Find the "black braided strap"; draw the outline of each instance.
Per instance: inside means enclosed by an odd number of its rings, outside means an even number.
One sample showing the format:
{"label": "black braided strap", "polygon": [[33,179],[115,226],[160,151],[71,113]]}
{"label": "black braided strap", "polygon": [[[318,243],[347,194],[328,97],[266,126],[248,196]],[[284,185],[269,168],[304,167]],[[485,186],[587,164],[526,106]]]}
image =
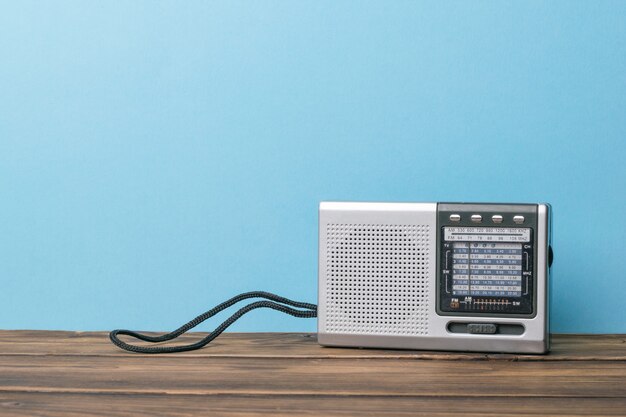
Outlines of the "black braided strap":
{"label": "black braided strap", "polygon": [[[313,304],[295,301],[266,292],[255,291],[238,295],[204,313],[172,332],[158,336],[150,336],[133,331],[120,329],[111,331],[109,335],[111,342],[120,348],[131,352],[151,354],[160,353],[170,353],[188,351],[198,349],[206,345],[216,338],[239,318],[248,312],[258,308],[270,308],[296,317],[307,318],[317,318],[317,306]],[[190,345],[146,347],[129,344],[119,339],[118,335],[127,335],[143,341],[154,343],[168,341],[178,337],[225,309],[241,301],[250,298],[264,298],[271,301],[258,301],[251,303],[240,309],[226,320],[212,332],[204,338],[197,342]]]}

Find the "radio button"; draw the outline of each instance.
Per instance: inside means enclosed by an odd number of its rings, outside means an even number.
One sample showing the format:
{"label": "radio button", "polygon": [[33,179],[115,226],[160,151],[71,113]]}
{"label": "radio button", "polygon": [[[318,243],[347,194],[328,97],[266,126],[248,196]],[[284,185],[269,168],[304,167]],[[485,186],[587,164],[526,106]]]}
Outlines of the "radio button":
{"label": "radio button", "polygon": [[513,217],[513,221],[518,224],[520,224],[524,223],[525,218],[523,217],[525,216],[517,215]]}
{"label": "radio button", "polygon": [[492,218],[492,222],[495,223],[502,223],[503,219],[503,216],[501,215],[493,215]]}
{"label": "radio button", "polygon": [[461,216],[458,214],[451,214],[449,218],[450,218],[450,221],[455,222],[459,222],[461,220]]}
{"label": "radio button", "polygon": [[479,223],[482,222],[482,216],[479,214],[475,214],[471,216],[471,221],[475,223]]}

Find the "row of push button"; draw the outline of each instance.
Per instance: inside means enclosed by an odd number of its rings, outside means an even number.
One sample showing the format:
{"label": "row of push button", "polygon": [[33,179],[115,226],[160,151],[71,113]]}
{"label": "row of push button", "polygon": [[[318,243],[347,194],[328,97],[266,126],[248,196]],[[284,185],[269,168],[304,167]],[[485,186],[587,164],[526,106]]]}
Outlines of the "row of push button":
{"label": "row of push button", "polygon": [[[477,223],[482,223],[482,215],[478,214],[474,214],[470,217],[472,222]],[[491,218],[493,223],[502,223],[504,219],[502,215],[493,215]],[[525,220],[524,216],[518,215],[513,216],[513,221],[518,224],[522,224]],[[450,214],[450,221],[455,222],[459,222],[461,219],[461,215],[457,214]]]}

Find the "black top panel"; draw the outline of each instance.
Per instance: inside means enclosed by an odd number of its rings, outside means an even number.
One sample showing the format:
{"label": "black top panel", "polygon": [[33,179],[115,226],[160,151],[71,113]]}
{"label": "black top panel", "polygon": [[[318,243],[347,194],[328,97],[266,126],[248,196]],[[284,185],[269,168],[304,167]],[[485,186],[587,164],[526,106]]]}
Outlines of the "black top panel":
{"label": "black top panel", "polygon": [[[536,228],[537,222],[537,214],[538,206],[535,204],[505,204],[483,203],[438,203],[438,221],[440,225],[446,224],[468,226],[478,226],[525,227],[531,227]],[[494,224],[491,218],[494,215],[503,215],[503,222],[500,224]],[[523,224],[518,224],[512,221],[514,215],[522,215],[525,219]],[[461,222],[451,222],[448,217],[453,214],[461,214]],[[482,215],[482,223],[476,223],[471,221],[471,215],[478,214]]]}

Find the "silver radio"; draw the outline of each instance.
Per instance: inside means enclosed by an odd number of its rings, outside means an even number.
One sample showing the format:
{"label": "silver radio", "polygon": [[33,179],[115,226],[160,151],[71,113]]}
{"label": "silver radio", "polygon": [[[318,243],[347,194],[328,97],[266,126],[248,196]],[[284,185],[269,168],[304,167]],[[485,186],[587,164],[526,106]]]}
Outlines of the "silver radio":
{"label": "silver radio", "polygon": [[391,203],[322,202],[319,209],[319,275],[318,340],[321,345],[386,348],[541,353],[549,351],[548,288],[552,254],[550,245],[551,211],[549,204]]}

